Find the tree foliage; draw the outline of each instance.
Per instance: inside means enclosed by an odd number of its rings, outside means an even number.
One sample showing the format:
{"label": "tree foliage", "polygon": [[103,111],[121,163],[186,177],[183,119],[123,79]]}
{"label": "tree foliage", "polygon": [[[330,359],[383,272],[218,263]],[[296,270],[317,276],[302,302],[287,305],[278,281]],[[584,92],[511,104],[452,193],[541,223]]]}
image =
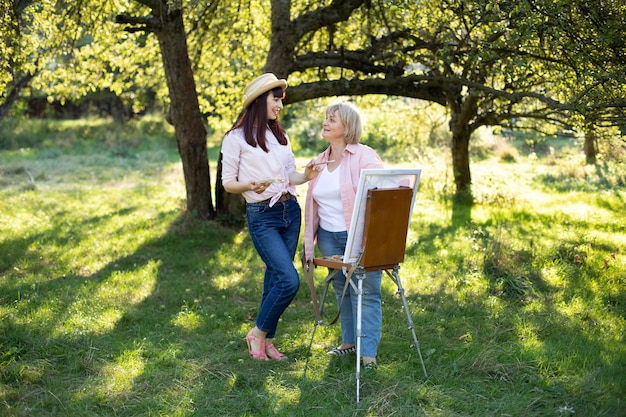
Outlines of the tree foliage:
{"label": "tree foliage", "polygon": [[[468,0],[437,0],[426,2],[398,1],[334,2],[290,19],[284,18],[292,1],[274,0],[271,5],[280,12],[273,13],[272,39],[266,69],[300,77],[304,81],[290,91],[287,101],[291,102],[329,95],[358,95],[375,93],[416,97],[445,105],[450,112],[451,148],[457,195],[471,198],[469,160],[470,135],[481,126],[514,125],[520,121],[538,119],[567,126],[574,121],[573,115],[583,114],[581,103],[594,103],[596,108],[609,108],[609,101],[598,101],[593,89],[574,81],[587,63],[610,58],[619,44],[620,25],[612,25],[609,31],[601,25],[594,26],[595,33],[602,29],[606,36],[593,45],[609,54],[595,59],[591,51],[580,51],[578,57],[565,51],[555,54],[552,45],[559,43],[576,44],[574,39],[564,39],[554,27],[575,23],[575,18],[585,18],[589,8],[570,9],[566,16],[540,8],[533,1],[487,3]],[[588,83],[601,83],[597,71],[583,73]],[[621,71],[616,71],[607,76],[615,83],[621,83]],[[332,19],[351,8],[350,18],[343,21]],[[624,17],[623,10],[614,10],[617,22]],[[569,27],[594,33],[583,25]]]}
{"label": "tree foliage", "polygon": [[571,109],[579,115],[579,126],[584,127],[591,119],[596,125],[625,125],[624,110],[626,103],[626,44],[626,4],[618,0],[596,0],[588,1],[576,0],[565,2],[555,0],[538,2],[529,0],[530,7],[538,16],[539,22],[532,28],[539,33],[544,43],[561,65],[569,69],[569,75],[559,78],[559,87],[570,93],[567,100]]}
{"label": "tree foliage", "polygon": [[[192,113],[195,101],[208,126],[223,132],[241,111],[241,92],[247,80],[265,70],[287,78],[290,85],[286,103],[295,103],[321,97],[377,94],[417,98],[443,106],[449,111],[453,170],[457,196],[471,196],[469,148],[472,133],[482,126],[525,127],[540,119],[557,125],[583,128],[624,123],[624,100],[626,8],[619,0],[571,0],[485,2],[473,0],[435,0],[424,2],[409,0],[328,0],[320,3],[303,0],[170,1],[162,0],[125,0],[114,3],[87,0],[79,2],[13,0],[13,10],[18,19],[6,17],[1,23],[8,33],[18,33],[17,40],[3,47],[0,57],[15,60],[10,76],[4,75],[3,99],[22,74],[34,74],[41,71],[30,87],[51,97],[75,99],[96,90],[110,90],[138,112],[153,100],[167,109]],[[167,51],[167,24],[178,18],[176,29],[184,38],[186,57],[178,55],[184,66],[175,71],[165,66],[176,53],[176,47]],[[179,114],[177,141],[201,146],[204,142],[198,136],[189,143]],[[176,87],[177,71],[190,66],[192,81]],[[127,30],[114,23],[114,15],[126,15]],[[201,154],[182,163],[204,165]],[[188,192],[211,194],[192,185]]]}

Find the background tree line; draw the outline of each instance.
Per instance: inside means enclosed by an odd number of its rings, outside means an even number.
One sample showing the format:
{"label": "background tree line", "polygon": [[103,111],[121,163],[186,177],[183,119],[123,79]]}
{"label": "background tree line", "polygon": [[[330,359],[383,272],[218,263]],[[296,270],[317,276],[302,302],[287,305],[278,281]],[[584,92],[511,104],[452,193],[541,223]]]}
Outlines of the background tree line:
{"label": "background tree line", "polygon": [[113,95],[129,113],[139,113],[153,104],[163,109],[174,128],[185,179],[188,211],[206,219],[238,210],[239,197],[226,194],[217,180],[214,206],[206,147],[207,130],[231,124],[241,109],[240,91],[249,79],[266,70],[288,79],[290,85],[286,105],[323,97],[379,94],[424,100],[444,107],[449,115],[450,145],[455,194],[459,201],[472,202],[469,149],[472,133],[481,127],[535,128],[538,124],[584,131],[587,162],[593,163],[598,152],[598,131],[611,126],[625,130],[626,6],[619,0],[520,1],[486,2],[478,0],[339,0],[315,2],[304,0],[177,1],[155,0],[125,0],[120,2],[0,0],[4,12],[0,22],[2,32],[0,90],[1,94],[0,117],[19,114],[21,100],[39,96],[58,103],[75,102],[91,94],[105,92]]}

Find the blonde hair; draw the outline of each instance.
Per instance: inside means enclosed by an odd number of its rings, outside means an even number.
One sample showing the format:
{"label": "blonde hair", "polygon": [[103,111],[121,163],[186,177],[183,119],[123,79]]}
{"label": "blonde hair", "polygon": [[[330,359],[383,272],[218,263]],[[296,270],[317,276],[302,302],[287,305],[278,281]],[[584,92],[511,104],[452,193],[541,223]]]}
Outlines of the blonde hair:
{"label": "blonde hair", "polygon": [[356,106],[348,102],[339,103],[333,104],[327,107],[326,112],[327,115],[337,113],[341,121],[345,128],[344,135],[344,139],[346,144],[355,143],[359,143],[362,133],[362,126],[360,112]]}

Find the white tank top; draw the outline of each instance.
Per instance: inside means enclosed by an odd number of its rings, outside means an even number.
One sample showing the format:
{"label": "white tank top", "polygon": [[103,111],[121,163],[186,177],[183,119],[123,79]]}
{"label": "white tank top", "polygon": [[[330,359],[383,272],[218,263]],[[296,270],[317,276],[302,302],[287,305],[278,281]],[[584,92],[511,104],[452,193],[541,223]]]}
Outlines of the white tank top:
{"label": "white tank top", "polygon": [[331,232],[339,232],[347,230],[342,202],[341,200],[339,166],[332,172],[328,171],[327,166],[320,172],[320,176],[313,191],[313,199],[318,203],[319,207],[320,227]]}

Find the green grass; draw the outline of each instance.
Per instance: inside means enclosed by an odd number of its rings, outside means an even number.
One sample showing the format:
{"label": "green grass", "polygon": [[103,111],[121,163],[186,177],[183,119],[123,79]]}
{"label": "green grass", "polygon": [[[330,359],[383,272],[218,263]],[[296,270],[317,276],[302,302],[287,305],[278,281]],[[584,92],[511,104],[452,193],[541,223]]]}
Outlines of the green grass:
{"label": "green grass", "polygon": [[[626,269],[625,168],[608,160],[587,168],[574,147],[528,159],[523,148],[504,159],[489,151],[472,161],[476,206],[455,205],[450,197],[451,176],[445,149],[404,165],[424,168],[407,245],[407,257],[400,270],[429,377],[423,376],[400,303],[390,280],[384,283],[384,325],[377,373],[362,377],[360,404],[355,404],[354,359],[328,357],[324,351],[339,342],[339,327],[318,327],[309,357],[314,315],[306,283],[281,321],[277,344],[291,357],[287,363],[250,361],[243,336],[252,325],[260,301],[262,265],[246,232],[183,216],[185,196],[181,170],[171,129],[156,120],[147,118],[122,126],[98,119],[67,122],[13,121],[0,130],[0,136],[0,245],[0,416],[626,416]],[[210,147],[211,168],[215,170],[217,147]],[[315,275],[319,283],[325,274],[319,269]]]}

